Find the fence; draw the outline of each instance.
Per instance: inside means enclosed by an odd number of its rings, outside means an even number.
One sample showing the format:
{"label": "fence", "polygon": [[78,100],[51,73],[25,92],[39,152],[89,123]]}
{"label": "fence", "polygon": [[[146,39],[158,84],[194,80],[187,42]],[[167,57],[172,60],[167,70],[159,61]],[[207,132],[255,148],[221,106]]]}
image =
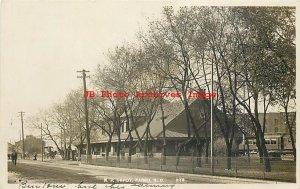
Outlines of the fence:
{"label": "fence", "polygon": [[[140,169],[164,171],[175,172],[211,175],[211,163],[210,158],[187,156],[180,156],[178,164],[176,156],[165,156],[165,164],[161,163],[163,162],[161,157],[155,157],[151,156],[147,157],[141,156],[133,156],[130,158],[123,156],[118,158],[115,156],[109,156],[107,160],[106,157],[99,155],[89,155],[91,156],[82,155],[81,163],[102,166],[107,166],[134,169]],[[214,157],[214,175],[220,176],[241,177],[246,178],[263,179],[280,181],[291,182],[296,182],[296,162],[292,161],[281,160],[280,158],[269,158],[271,166],[271,172],[266,172],[264,166],[263,159],[256,157],[235,157],[231,158],[231,169],[227,169],[227,157]]]}

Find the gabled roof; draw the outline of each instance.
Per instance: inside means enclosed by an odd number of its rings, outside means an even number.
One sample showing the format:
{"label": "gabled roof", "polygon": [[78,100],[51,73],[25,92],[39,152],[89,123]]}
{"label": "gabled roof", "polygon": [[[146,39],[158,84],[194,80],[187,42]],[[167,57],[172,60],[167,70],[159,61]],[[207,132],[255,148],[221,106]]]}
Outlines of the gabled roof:
{"label": "gabled roof", "polygon": [[[184,106],[181,101],[175,101],[173,102],[167,102],[163,105],[165,125],[166,125],[166,137],[171,138],[184,138],[188,137],[187,134],[186,118]],[[160,107],[158,107],[154,117],[152,121],[149,126],[150,130],[150,133],[153,138],[163,138],[162,112]],[[138,124],[136,130],[141,138],[146,129],[147,125],[145,119],[139,126]],[[190,105],[193,110],[191,111],[197,111],[198,107],[197,100],[203,103],[203,99],[199,100],[190,99]],[[91,142],[94,143],[104,143],[108,141],[108,136],[101,135],[97,140]],[[124,133],[121,133],[121,141],[128,140],[128,132]],[[197,125],[203,124],[203,120],[199,120],[199,116],[194,118]],[[134,140],[138,139],[137,135],[134,129],[132,131],[132,136]],[[111,142],[116,142],[118,139],[116,135],[114,135]],[[209,128],[207,128],[207,132],[211,132]],[[191,132],[193,135],[193,130],[191,127]],[[205,135],[203,133],[202,137]],[[206,124],[209,125],[209,123]],[[150,135],[149,138],[150,141]]]}
{"label": "gabled roof", "polygon": [[[175,102],[170,102],[163,104],[164,116],[166,128],[166,132],[165,134],[167,138],[188,138],[187,131],[187,127],[186,114],[184,106],[181,101],[173,101]],[[199,132],[199,137],[205,137],[205,131],[204,127],[206,127],[206,135],[210,138],[210,120],[205,122],[204,118],[200,117],[200,108],[207,108],[208,113],[210,110],[207,104],[207,99],[190,99],[190,108],[197,128]],[[150,129],[150,133],[153,138],[163,138],[162,112],[160,107],[158,107],[155,115],[152,121],[149,126]],[[147,125],[145,120],[139,124],[136,129],[141,138],[146,129]],[[95,140],[90,143],[106,143],[108,140],[108,136],[102,135]],[[128,140],[128,132],[122,133],[120,137],[122,141]],[[133,128],[132,133],[133,140],[138,140],[137,134]],[[112,139],[112,142],[118,142],[118,138],[115,134]],[[235,132],[236,137],[241,137],[241,132]],[[191,124],[191,135],[194,136],[194,130]],[[218,114],[222,114],[222,111],[216,110]],[[217,128],[215,120],[214,122],[214,127]],[[219,129],[215,129],[216,132],[220,132]],[[221,119],[224,116],[220,116]],[[149,135],[149,141],[151,138]]]}
{"label": "gabled roof", "polygon": [[[184,138],[188,137],[188,134],[187,133],[183,133],[167,130],[166,130],[165,134],[166,138]],[[162,138],[163,136],[163,132],[161,132],[158,136],[158,138]]]}
{"label": "gabled roof", "polygon": [[[145,116],[144,112],[140,110],[143,110],[141,109],[145,108],[145,105],[144,105],[138,101],[134,101],[134,103],[130,105],[132,106],[131,108],[132,112],[135,117],[141,116]],[[163,99],[163,104],[165,104],[172,103],[170,101]],[[126,118],[126,116],[125,111],[120,117],[122,118]],[[130,114],[129,111],[128,114]]]}
{"label": "gabled roof", "polygon": [[[168,128],[168,124],[180,114],[180,112],[184,111],[184,108],[181,102],[173,102],[171,103],[167,103],[163,105],[164,115],[164,117],[166,128]],[[160,108],[159,106],[152,121],[149,126],[151,135],[155,138],[163,131],[162,118],[162,112]],[[147,124],[145,121],[142,125],[137,127],[137,132],[138,130],[139,135],[142,135],[144,132],[147,126]],[[132,134],[133,138],[137,138],[136,133],[134,130]]]}

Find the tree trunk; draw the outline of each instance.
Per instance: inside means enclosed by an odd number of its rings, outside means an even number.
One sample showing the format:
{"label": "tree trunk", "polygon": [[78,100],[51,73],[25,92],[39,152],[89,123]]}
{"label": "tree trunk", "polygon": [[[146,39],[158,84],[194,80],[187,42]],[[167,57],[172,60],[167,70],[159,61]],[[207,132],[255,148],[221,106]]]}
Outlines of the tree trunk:
{"label": "tree trunk", "polygon": [[296,163],[296,148],[293,134],[292,125],[290,125],[294,123],[290,123],[290,121],[288,115],[288,106],[285,106],[284,108],[285,112],[285,116],[288,129],[290,138],[291,138],[292,147],[293,149],[294,160]]}
{"label": "tree trunk", "polygon": [[110,135],[109,138],[108,143],[107,141],[106,145],[105,154],[106,152],[105,158],[107,162],[109,158],[109,153],[111,146],[112,135]]}
{"label": "tree trunk", "polygon": [[205,163],[208,164],[208,161],[209,157],[208,159],[209,155],[209,142],[207,139],[206,142],[205,149],[206,147],[205,152]]}
{"label": "tree trunk", "polygon": [[[126,107],[125,109],[125,113],[126,119],[128,125],[128,129],[126,125],[125,126],[128,130],[129,136],[128,155],[128,163],[131,163],[132,152],[133,140],[132,133],[130,124],[130,119],[128,115],[128,111]],[[129,107],[128,101],[126,101],[128,105]],[[131,124],[134,124],[133,121]]]}
{"label": "tree trunk", "polygon": [[[206,123],[204,127],[205,141],[205,163],[208,164],[209,149],[209,140],[207,134],[207,125]],[[206,116],[205,117],[206,119]]]}
{"label": "tree trunk", "polygon": [[179,147],[176,153],[176,166],[180,165],[179,164],[181,154],[182,148],[185,146],[181,143],[180,142]]}
{"label": "tree trunk", "polygon": [[196,154],[197,160],[197,167],[202,167],[201,156],[202,156],[202,152],[203,144],[204,144],[201,140],[199,144],[196,144],[196,148],[197,156]]}
{"label": "tree trunk", "polygon": [[232,167],[232,160],[231,162],[232,158],[232,144],[230,144],[227,142],[226,141],[227,155],[227,162],[226,167],[229,171]]}
{"label": "tree trunk", "polygon": [[191,138],[187,139],[187,140],[182,142],[178,144],[178,149],[176,153],[176,166],[180,165],[179,164],[181,154],[183,147],[189,144],[192,140],[192,138]]}
{"label": "tree trunk", "polygon": [[70,160],[71,159],[71,155],[70,157],[71,153],[70,155],[71,151],[72,150],[68,149],[67,154],[67,160]]}
{"label": "tree trunk", "polygon": [[271,167],[270,160],[268,154],[267,147],[266,149],[265,141],[262,130],[261,130],[260,126],[257,126],[258,130],[257,128],[257,132],[260,138],[261,144],[260,142],[261,149],[263,153],[263,158],[265,170],[265,172],[271,172]]}
{"label": "tree trunk", "polygon": [[187,130],[188,138],[192,137],[191,136],[190,125],[189,117],[190,118],[189,114],[188,109],[189,106],[185,96],[184,94],[185,99],[184,97],[184,100],[185,110],[187,122],[186,121],[187,125]]}
{"label": "tree trunk", "polygon": [[261,147],[261,143],[259,135],[256,128],[255,130],[254,128],[256,140],[256,145],[257,147],[260,160],[260,163],[263,163],[263,152]]}
{"label": "tree trunk", "polygon": [[120,137],[118,137],[117,150],[117,162],[120,162],[121,148],[121,142]]}
{"label": "tree trunk", "polygon": [[128,163],[131,163],[132,151],[133,137],[131,135],[131,131],[129,131],[129,138],[130,136],[129,144],[129,148],[128,159]]}
{"label": "tree trunk", "polygon": [[166,149],[167,151],[166,146],[167,146],[166,143],[166,138],[165,133],[166,135],[165,123],[165,119],[164,121],[165,117],[164,115],[163,102],[161,97],[160,101],[160,105],[162,118],[160,119],[162,119],[163,133],[163,142],[162,157],[162,165],[166,165]]}
{"label": "tree trunk", "polygon": [[166,153],[167,147],[166,149],[166,144],[163,144],[162,153],[162,160],[161,164],[164,165],[166,165]]}
{"label": "tree trunk", "polygon": [[80,139],[79,151],[79,155],[80,159],[83,152],[83,141],[81,137]]}
{"label": "tree trunk", "polygon": [[147,125],[146,137],[144,143],[144,152],[143,150],[144,158],[144,164],[148,164],[148,127]]}
{"label": "tree trunk", "polygon": [[245,137],[247,149],[247,158],[249,164],[250,162],[250,154],[249,145],[249,141],[247,137]]}

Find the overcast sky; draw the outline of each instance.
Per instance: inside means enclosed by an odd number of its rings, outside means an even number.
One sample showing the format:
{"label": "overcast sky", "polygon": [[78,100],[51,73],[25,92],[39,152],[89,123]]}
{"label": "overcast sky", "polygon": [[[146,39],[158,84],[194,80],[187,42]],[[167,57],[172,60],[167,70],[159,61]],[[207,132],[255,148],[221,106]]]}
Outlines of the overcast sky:
{"label": "overcast sky", "polygon": [[[77,78],[77,70],[88,69],[92,75],[98,63],[102,65],[105,61],[105,54],[109,48],[113,48],[126,42],[134,41],[136,34],[140,28],[145,26],[148,17],[152,18],[157,17],[161,11],[161,4],[148,2],[133,3],[123,2],[100,3],[100,1],[3,1],[1,9],[1,81],[1,127],[7,127],[8,138],[14,140],[19,138],[19,131],[21,127],[20,118],[18,112],[23,110],[25,113],[24,119],[35,114],[40,109],[48,107],[53,103],[63,99],[66,94],[82,85],[82,80]],[[29,130],[25,130],[25,135],[29,134]]]}

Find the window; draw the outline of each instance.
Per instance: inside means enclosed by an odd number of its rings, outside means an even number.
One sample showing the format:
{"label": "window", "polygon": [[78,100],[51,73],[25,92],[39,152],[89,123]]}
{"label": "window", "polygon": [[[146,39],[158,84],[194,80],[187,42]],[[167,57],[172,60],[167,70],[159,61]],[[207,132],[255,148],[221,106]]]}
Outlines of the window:
{"label": "window", "polygon": [[274,130],[275,133],[279,132],[278,131],[278,127],[275,127]]}
{"label": "window", "polygon": [[106,134],[104,129],[102,129],[102,135],[105,135]]}
{"label": "window", "polygon": [[266,139],[265,142],[265,144],[270,144],[270,140],[268,139]]}
{"label": "window", "polygon": [[124,123],[125,122],[121,123],[121,132],[124,132]]}
{"label": "window", "polygon": [[277,142],[277,140],[275,139],[271,139],[271,144],[276,144]]}
{"label": "window", "polygon": [[121,132],[124,132],[122,133],[127,132],[128,128],[128,126],[127,121],[126,121],[122,123],[121,126]]}
{"label": "window", "polygon": [[100,155],[100,147],[96,147],[94,155],[95,154],[96,155]]}
{"label": "window", "polygon": [[95,155],[99,155],[100,153],[100,147],[94,146],[96,147],[92,148],[93,154]]}
{"label": "window", "polygon": [[278,123],[278,119],[275,119],[274,121],[276,126]]}
{"label": "window", "polygon": [[156,152],[162,152],[162,147],[164,146],[160,145],[156,145]]}
{"label": "window", "polygon": [[126,125],[126,131],[129,131],[129,122],[126,121],[125,123]]}

